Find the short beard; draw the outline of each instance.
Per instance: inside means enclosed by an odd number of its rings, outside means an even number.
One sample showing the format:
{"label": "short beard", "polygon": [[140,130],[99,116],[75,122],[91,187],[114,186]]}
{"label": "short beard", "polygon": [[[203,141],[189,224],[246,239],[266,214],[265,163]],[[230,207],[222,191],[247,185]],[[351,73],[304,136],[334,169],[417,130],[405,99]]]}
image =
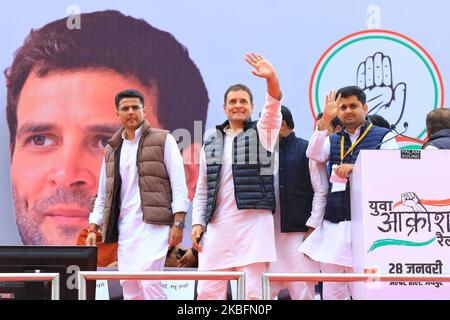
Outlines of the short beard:
{"label": "short beard", "polygon": [[[91,197],[88,196],[87,192],[78,190],[72,191],[66,191],[62,189],[57,189],[52,196],[38,200],[33,208],[30,208],[28,203],[25,199],[20,197],[16,187],[13,184],[13,201],[15,210],[16,222],[23,245],[60,245],[63,243],[51,243],[42,231],[43,215],[39,213],[46,211],[49,206],[59,203],[67,204],[72,203],[76,203],[81,207],[91,209]],[[73,245],[76,244],[77,237],[81,230],[75,226],[60,226],[59,228],[63,234],[74,234]],[[85,224],[88,225],[88,219]]]}
{"label": "short beard", "polygon": [[23,245],[47,245],[46,241],[40,228],[42,221],[42,217],[39,217],[35,214],[30,214],[26,200],[25,200],[18,195],[17,188],[13,187],[13,200],[16,218],[16,222]]}

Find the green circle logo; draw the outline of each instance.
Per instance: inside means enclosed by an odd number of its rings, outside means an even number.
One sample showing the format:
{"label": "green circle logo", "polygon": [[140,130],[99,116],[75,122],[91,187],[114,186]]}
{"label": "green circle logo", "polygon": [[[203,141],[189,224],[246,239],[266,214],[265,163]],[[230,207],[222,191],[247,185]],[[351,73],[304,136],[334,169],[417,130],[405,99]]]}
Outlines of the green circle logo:
{"label": "green circle logo", "polygon": [[415,41],[399,33],[387,30],[365,30],[347,36],[339,40],[326,50],[316,64],[311,77],[309,89],[309,98],[311,110],[315,120],[317,114],[322,111],[325,95],[331,90],[350,85],[357,85],[363,89],[366,94],[369,108],[369,114],[377,114],[382,116],[390,123],[398,128],[407,127],[406,136],[398,136],[397,140],[402,148],[420,148],[422,142],[427,139],[425,125],[426,114],[433,109],[443,107],[444,101],[444,91],[442,78],[436,64],[429,54]]}

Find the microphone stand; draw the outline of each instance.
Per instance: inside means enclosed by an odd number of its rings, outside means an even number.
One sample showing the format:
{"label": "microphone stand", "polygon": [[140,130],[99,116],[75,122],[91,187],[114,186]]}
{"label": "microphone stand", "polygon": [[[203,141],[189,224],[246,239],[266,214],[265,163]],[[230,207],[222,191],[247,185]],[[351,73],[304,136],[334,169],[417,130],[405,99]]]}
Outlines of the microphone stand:
{"label": "microphone stand", "polygon": [[404,122],[403,127],[404,125],[405,130],[399,133],[396,129],[396,127],[393,123],[391,126],[391,128],[397,135],[395,136],[401,136],[415,141],[421,144],[422,146],[424,143],[424,141],[414,138],[404,135],[404,134],[407,130],[408,126],[408,122]]}
{"label": "microphone stand", "polygon": [[404,134],[406,132],[408,127],[408,123],[406,121],[404,124],[404,130],[401,132],[400,133],[396,131],[396,126],[393,124],[391,124],[391,130],[392,130],[397,134],[392,137],[388,139],[385,141],[383,141],[376,145],[377,146],[373,149],[378,149],[381,145],[389,141],[394,139],[399,136],[403,136],[403,132]]}

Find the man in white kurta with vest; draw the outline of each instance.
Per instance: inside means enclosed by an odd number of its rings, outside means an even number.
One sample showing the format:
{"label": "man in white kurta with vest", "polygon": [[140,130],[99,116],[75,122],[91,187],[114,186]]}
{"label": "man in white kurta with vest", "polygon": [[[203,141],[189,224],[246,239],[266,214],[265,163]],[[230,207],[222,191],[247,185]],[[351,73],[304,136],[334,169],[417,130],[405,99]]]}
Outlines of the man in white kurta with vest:
{"label": "man in white kurta with vest", "polygon": [[[182,239],[185,213],[188,209],[189,203],[182,158],[174,138],[168,131],[152,128],[148,121],[144,119],[145,109],[143,96],[138,90],[128,89],[117,94],[115,100],[118,117],[123,126],[109,141],[105,149],[105,156],[100,175],[98,194],[93,211],[89,218],[89,233],[86,240],[86,245],[95,245],[96,232],[102,225],[103,241],[107,243],[118,241],[118,271],[163,271],[168,246],[178,245]],[[158,281],[132,280],[123,280],[122,283],[124,299],[166,299],[165,295]]]}
{"label": "man in white kurta with vest", "polygon": [[[250,121],[253,108],[252,92],[245,86],[240,84],[229,87],[224,96],[224,111],[228,120],[216,127],[216,132],[206,139],[200,158],[200,172],[193,204],[193,222],[192,237],[193,246],[199,251],[199,271],[242,271],[246,273],[246,287],[247,299],[261,299],[262,293],[261,274],[266,271],[267,263],[276,260],[273,215],[275,204],[272,158],[274,147],[281,124],[281,91],[275,70],[268,60],[258,54],[248,54],[245,60],[256,69],[251,72],[256,76],[266,79],[267,85],[266,102],[259,121]],[[206,280],[198,282],[198,299],[209,299],[220,300],[226,298],[227,282],[222,280]],[[200,245],[196,243],[204,232]]]}
{"label": "man in white kurta with vest", "polygon": [[[322,222],[301,245],[299,250],[313,259],[320,262],[320,268],[323,273],[352,273],[351,217],[350,204],[350,184],[348,180],[360,151],[364,149],[399,149],[391,131],[385,128],[374,126],[366,116],[368,112],[365,92],[357,86],[349,86],[331,92],[327,95],[322,119],[318,123],[317,127],[310,140],[306,153],[309,158],[322,163],[329,161],[332,168],[329,184],[329,189],[324,217]],[[323,282],[323,300],[347,300],[351,298],[352,292],[352,283],[340,282]],[[327,129],[332,121],[337,115],[345,127],[340,131],[327,137]]]}

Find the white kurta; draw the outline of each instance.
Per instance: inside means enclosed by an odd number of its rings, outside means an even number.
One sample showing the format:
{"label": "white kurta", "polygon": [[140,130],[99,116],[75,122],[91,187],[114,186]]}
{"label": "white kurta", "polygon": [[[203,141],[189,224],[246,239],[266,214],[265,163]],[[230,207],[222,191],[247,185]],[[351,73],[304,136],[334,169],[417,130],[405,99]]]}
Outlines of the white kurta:
{"label": "white kurta", "polygon": [[[279,189],[279,156],[278,151],[275,155],[275,169],[274,180],[276,200],[276,211],[274,215],[275,237],[277,260],[269,264],[267,271],[275,273],[284,272],[306,273],[304,272],[314,273],[319,272],[319,263],[307,257],[302,253],[297,250],[302,243],[306,232],[293,232],[281,233],[281,215]],[[305,225],[316,229],[322,221],[326,204],[327,196],[327,190],[326,186],[327,176],[325,165],[311,160],[309,162],[310,177],[314,193],[311,215]],[[298,282],[281,282],[273,281],[271,285],[272,297],[276,296],[282,288],[288,288],[291,299],[295,300],[306,299],[314,299],[314,283]]]}
{"label": "white kurta", "polygon": [[[333,223],[324,219],[322,223],[304,242],[299,249],[299,250],[315,260],[324,263],[328,263],[352,267],[351,227],[351,221],[342,221],[338,223]],[[324,163],[328,162],[330,155],[330,141],[326,134],[326,130],[320,131],[316,129],[313,134],[310,140],[307,151],[307,156],[311,159]],[[389,132],[385,136],[379,148],[383,150],[390,149],[398,149],[398,145],[395,139],[390,139],[394,137],[393,133]],[[360,134],[361,125],[356,129],[354,134],[349,133],[350,138],[352,145],[357,140]],[[326,184],[328,189],[328,180]]]}
{"label": "white kurta", "polygon": [[[226,130],[226,134],[224,138],[224,147],[222,167],[215,212],[211,221],[208,225],[202,240],[202,252],[199,252],[199,270],[215,270],[246,265],[259,262],[268,262],[276,260],[273,217],[271,211],[267,210],[247,209],[239,210],[236,203],[232,170],[232,146],[233,140],[237,133]],[[278,133],[281,126],[281,102],[267,95],[265,105],[257,125],[260,141],[267,150],[272,151],[276,142]],[[205,155],[202,149],[200,161],[200,169],[196,192],[193,203],[193,225],[198,224],[206,226],[207,181]]]}
{"label": "white kurta", "polygon": [[[164,257],[167,253],[169,237],[169,226],[163,225],[147,224],[143,222],[143,213],[141,207],[141,201],[138,183],[138,171],[136,163],[138,144],[143,131],[141,126],[136,132],[135,139],[130,141],[124,138],[120,158],[120,172],[122,183],[120,195],[121,203],[119,222],[118,258],[119,270],[124,271],[148,271],[146,266],[151,266],[153,261]],[[171,204],[173,212],[187,212],[189,205],[188,194],[186,185],[182,158],[174,138],[169,133],[166,138],[164,152],[164,161],[170,180],[173,200]],[[103,225],[103,211],[106,194],[105,186],[106,178],[105,163],[103,162],[100,176],[98,194],[93,211],[88,222]]]}

